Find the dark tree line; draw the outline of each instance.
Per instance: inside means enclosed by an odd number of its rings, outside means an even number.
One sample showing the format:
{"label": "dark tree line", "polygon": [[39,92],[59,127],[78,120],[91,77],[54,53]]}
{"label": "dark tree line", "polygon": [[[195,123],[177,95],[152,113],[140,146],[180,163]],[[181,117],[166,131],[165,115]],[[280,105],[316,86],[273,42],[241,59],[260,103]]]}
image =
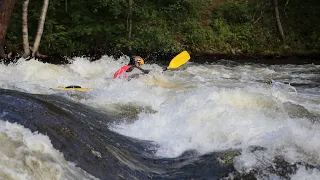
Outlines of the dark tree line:
{"label": "dark tree line", "polygon": [[309,0],[302,2],[298,0],[283,1],[273,0],[235,0],[231,1],[223,0],[89,0],[79,0],[75,1],[59,0],[52,1],[44,0],[26,0],[22,1],[6,0],[0,0],[0,56],[4,57],[5,53],[16,52],[26,57],[31,56],[45,57],[38,52],[49,55],[76,56],[87,54],[112,54],[133,52],[137,53],[168,52],[176,52],[185,49],[193,52],[241,54],[278,54],[295,52],[300,53],[320,53],[320,28],[319,24],[320,6],[318,0]]}

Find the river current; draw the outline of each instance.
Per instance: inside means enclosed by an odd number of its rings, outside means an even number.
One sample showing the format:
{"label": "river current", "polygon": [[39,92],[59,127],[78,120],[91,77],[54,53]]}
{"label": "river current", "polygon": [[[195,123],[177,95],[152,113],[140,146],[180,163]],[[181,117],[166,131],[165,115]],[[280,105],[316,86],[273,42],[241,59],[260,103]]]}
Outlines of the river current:
{"label": "river current", "polygon": [[[26,61],[22,59],[9,65],[0,64],[0,179],[17,180],[30,179],[34,180],[123,179],[290,179],[320,179],[320,65],[309,64],[301,65],[282,65],[246,64],[223,60],[210,63],[198,64],[191,61],[177,69],[163,72],[161,65],[145,63],[142,68],[152,70],[149,74],[131,80],[113,79],[113,73],[120,67],[128,62],[125,56],[118,59],[104,55],[100,60],[92,62],[85,58],[70,59],[70,64],[55,65],[34,60]],[[64,86],[76,85],[93,89],[87,92],[51,90]]]}

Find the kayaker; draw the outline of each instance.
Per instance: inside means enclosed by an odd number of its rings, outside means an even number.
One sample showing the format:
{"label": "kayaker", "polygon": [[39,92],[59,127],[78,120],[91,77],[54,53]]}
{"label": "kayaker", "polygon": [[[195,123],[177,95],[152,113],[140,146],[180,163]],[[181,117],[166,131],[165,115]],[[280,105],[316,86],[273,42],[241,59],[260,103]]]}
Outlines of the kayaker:
{"label": "kayaker", "polygon": [[128,65],[123,66],[118,70],[114,73],[114,78],[118,78],[131,79],[137,77],[141,74],[141,71],[144,74],[148,74],[149,72],[149,70],[142,69],[140,66],[144,64],[144,60],[139,56],[135,56],[131,57],[129,62]]}

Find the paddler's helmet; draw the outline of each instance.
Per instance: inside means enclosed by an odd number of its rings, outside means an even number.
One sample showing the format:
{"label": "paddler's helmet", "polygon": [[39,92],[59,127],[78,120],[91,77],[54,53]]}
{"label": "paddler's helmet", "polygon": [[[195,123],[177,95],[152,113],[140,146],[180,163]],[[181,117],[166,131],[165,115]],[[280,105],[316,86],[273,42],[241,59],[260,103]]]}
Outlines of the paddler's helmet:
{"label": "paddler's helmet", "polygon": [[135,56],[134,60],[136,61],[134,62],[139,64],[139,66],[144,64],[144,60],[139,56]]}

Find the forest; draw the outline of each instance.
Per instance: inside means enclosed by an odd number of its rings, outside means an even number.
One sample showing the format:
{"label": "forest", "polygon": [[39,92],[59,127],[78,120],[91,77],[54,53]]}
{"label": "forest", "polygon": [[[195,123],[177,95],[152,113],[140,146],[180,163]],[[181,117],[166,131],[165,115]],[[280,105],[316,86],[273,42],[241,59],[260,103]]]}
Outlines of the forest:
{"label": "forest", "polygon": [[[299,54],[305,55],[320,54],[320,3],[316,0],[198,0],[79,0],[75,1],[69,0],[26,0],[22,1],[8,0],[0,0],[0,55],[3,59],[13,54],[28,57],[56,57],[93,56],[107,54],[107,55],[136,54],[173,54],[182,50],[187,50],[192,54],[202,53],[211,54],[250,55],[276,55]],[[40,26],[42,20],[44,27]]]}

